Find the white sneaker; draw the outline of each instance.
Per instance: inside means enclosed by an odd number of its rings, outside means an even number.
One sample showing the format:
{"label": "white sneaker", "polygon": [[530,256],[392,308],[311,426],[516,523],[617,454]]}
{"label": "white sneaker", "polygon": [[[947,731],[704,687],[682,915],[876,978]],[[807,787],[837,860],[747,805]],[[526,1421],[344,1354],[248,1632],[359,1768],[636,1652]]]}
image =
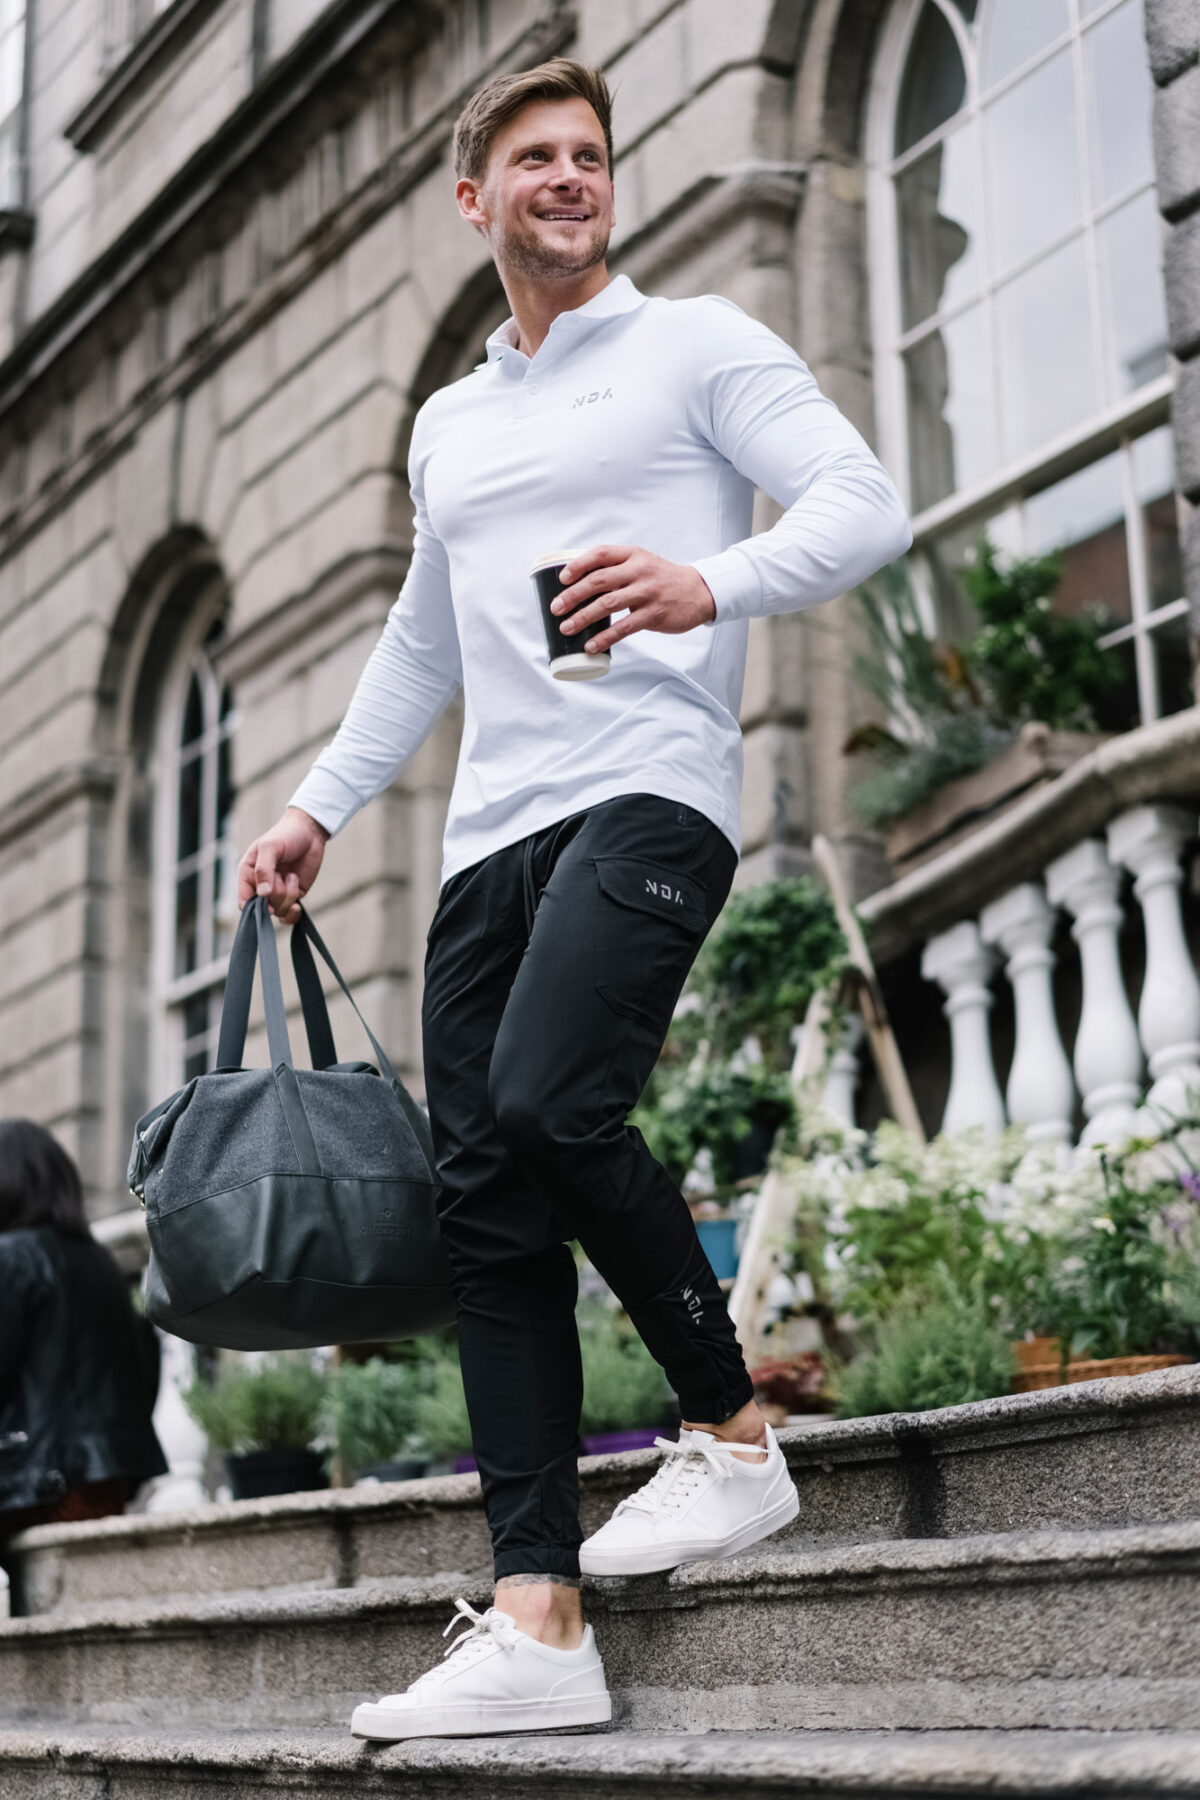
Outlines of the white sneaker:
{"label": "white sneaker", "polygon": [[404,1693],[357,1706],[351,1719],[351,1732],[361,1738],[391,1740],[428,1736],[476,1735],[606,1723],[611,1717],[611,1702],[591,1625],[585,1626],[582,1644],[574,1650],[553,1649],[520,1630],[509,1616],[493,1607],[479,1615],[461,1597],[444,1636],[465,1618],[472,1622],[447,1651],[443,1663],[419,1677]]}
{"label": "white sneaker", "polygon": [[753,1463],[732,1455],[734,1447],[701,1430],[682,1430],[678,1442],[655,1438],[666,1459],[645,1487],[619,1503],[611,1519],[581,1545],[580,1570],[591,1575],[629,1575],[668,1570],[686,1561],[721,1558],[736,1554],[797,1517],[800,1499],[770,1425],[766,1426],[767,1456]]}

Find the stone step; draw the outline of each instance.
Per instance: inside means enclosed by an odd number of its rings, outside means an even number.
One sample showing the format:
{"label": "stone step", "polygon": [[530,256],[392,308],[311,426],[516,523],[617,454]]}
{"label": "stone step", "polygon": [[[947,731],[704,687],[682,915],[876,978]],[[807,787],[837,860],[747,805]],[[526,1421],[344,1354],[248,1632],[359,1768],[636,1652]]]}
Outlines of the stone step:
{"label": "stone step", "polygon": [[[1200,1520],[1084,1532],[1056,1531],[751,1553],[722,1563],[685,1565],[668,1576],[588,1582],[586,1591],[621,1726],[644,1731],[968,1729],[1200,1730]],[[393,1580],[340,1590],[293,1589],[110,1604],[73,1615],[15,1619],[0,1627],[0,1724],[71,1722],[227,1726],[344,1724],[357,1700],[402,1688],[436,1659],[455,1594],[486,1604],[486,1580],[439,1576]]]}
{"label": "stone step", "polygon": [[[1139,1377],[1100,1381],[923,1414],[820,1423],[781,1434],[802,1502],[799,1518],[773,1543],[795,1549],[908,1538],[962,1537],[1015,1530],[1074,1529],[1175,1520],[1200,1514],[1200,1369],[1197,1364]],[[129,1516],[82,1525],[37,1528],[12,1541],[16,1608],[25,1613],[64,1613],[104,1601],[306,1585],[317,1589],[351,1587],[364,1580],[433,1575],[442,1570],[481,1570],[491,1565],[477,1477],[459,1476],[351,1490],[208,1506],[189,1513]],[[581,1489],[584,1530],[594,1530],[657,1463],[655,1451],[583,1459]]]}
{"label": "stone step", "polygon": [[433,1800],[442,1794],[468,1800],[514,1800],[527,1795],[594,1800],[659,1800],[665,1796],[727,1800],[809,1794],[865,1800],[929,1795],[930,1800],[1096,1800],[1197,1800],[1200,1795],[1200,1734],[1019,1732],[833,1733],[736,1732],[689,1735],[626,1732],[435,1740],[386,1747],[361,1745],[343,1731],[148,1734],[92,1729],[0,1732],[0,1793],[13,1800],[277,1800],[282,1795],[320,1796],[322,1800],[365,1800],[381,1794],[396,1800]]}

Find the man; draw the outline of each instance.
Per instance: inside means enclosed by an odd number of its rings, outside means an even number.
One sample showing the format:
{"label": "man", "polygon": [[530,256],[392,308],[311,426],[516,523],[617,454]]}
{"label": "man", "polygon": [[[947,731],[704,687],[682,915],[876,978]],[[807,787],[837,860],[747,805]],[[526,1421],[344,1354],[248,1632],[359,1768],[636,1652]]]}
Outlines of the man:
{"label": "man", "polygon": [[[239,868],[239,900],[265,893],[279,919],[291,923],[320,866],[325,844],[414,754],[459,684],[464,688],[465,729],[446,831],[443,883],[428,940],[423,1013],[425,1075],[458,1315],[461,1365],[495,1555],[495,1605],[470,1625],[446,1660],[404,1693],[356,1710],[354,1732],[384,1738],[598,1723],[611,1716],[601,1663],[580,1609],[578,1572],[632,1574],[739,1551],[794,1517],[799,1504],[780,1449],[761,1419],[726,1309],[682,1198],[626,1119],[653,1068],[686,975],[731,886],[738,858],[741,763],[739,715],[749,616],[811,607],[846,591],[910,545],[908,521],[889,477],[787,344],[724,299],[650,299],[604,265],[614,221],[609,93],[600,71],[561,59],[490,83],[467,104],[454,131],[459,213],[486,238],[513,311],[473,373],[430,397],[415,420],[409,468],[416,528],[410,570],[341,725],[274,828],[249,847]],[[621,1300],[681,1400],[681,1439],[654,1478],[581,1548],[576,1494],[581,1385],[573,1237]],[[612,650],[610,672],[582,684],[553,679],[529,567],[550,551],[571,552],[559,604],[565,633],[612,614],[585,653]],[[789,510],[769,532],[749,536],[756,484]]]}

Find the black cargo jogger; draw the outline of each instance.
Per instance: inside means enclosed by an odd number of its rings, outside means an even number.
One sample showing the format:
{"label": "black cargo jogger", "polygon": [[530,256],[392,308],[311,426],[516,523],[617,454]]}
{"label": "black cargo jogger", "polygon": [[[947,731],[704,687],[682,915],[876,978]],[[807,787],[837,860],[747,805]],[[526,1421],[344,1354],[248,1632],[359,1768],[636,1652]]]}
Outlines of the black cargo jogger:
{"label": "black cargo jogger", "polygon": [[637,793],[592,806],[451,876],[442,889],[429,936],[423,1010],[425,1073],[443,1199],[441,1217],[457,1300],[463,1378],[499,1576],[527,1572],[578,1574],[579,1523],[576,1462],[582,1382],[574,1311],[578,1288],[569,1240],[575,1237],[622,1302],[678,1394],[684,1419],[721,1422],[751,1399],[752,1389],[724,1302],[681,1195],[626,1119],[653,1068],[687,972],[731,885],[738,857],[726,837],[695,808]]}

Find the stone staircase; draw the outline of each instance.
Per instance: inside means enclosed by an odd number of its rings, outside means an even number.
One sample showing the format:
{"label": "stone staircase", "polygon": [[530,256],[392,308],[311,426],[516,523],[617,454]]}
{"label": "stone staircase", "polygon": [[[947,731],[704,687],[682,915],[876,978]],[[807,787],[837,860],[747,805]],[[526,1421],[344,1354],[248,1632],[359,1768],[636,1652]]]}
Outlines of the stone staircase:
{"label": "stone staircase", "polygon": [[[1129,1380],[1093,1383],[918,1416],[820,1424],[783,1435],[803,1505],[795,1524],[745,1556],[656,1577],[588,1582],[586,1595],[615,1698],[614,1727],[598,1733],[368,1747],[349,1738],[345,1723],[356,1701],[404,1686],[436,1657],[455,1595],[487,1601],[488,1541],[473,1475],[33,1530],[13,1544],[15,1618],[0,1626],[0,1797],[105,1800],[364,1794],[671,1796],[842,1795],[1193,1796],[1200,1800],[1200,1366]],[[584,1527],[591,1528],[655,1464],[652,1452],[584,1464]]]}

